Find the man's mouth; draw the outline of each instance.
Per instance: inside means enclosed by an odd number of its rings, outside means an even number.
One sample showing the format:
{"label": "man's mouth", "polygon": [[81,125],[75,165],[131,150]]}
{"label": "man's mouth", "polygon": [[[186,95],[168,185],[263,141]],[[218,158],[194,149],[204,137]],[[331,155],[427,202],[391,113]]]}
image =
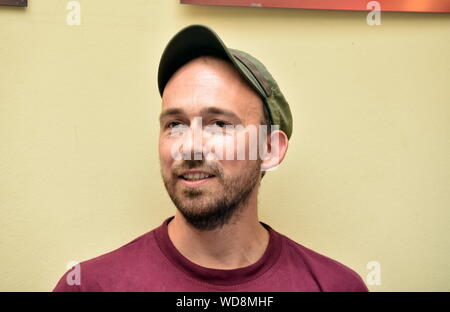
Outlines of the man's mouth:
{"label": "man's mouth", "polygon": [[202,173],[191,173],[189,174],[181,175],[180,177],[186,180],[191,181],[195,181],[210,178],[215,176],[213,175]]}
{"label": "man's mouth", "polygon": [[190,170],[185,172],[178,176],[185,185],[190,186],[196,186],[204,183],[207,182],[216,177],[216,176],[207,172],[196,170]]}

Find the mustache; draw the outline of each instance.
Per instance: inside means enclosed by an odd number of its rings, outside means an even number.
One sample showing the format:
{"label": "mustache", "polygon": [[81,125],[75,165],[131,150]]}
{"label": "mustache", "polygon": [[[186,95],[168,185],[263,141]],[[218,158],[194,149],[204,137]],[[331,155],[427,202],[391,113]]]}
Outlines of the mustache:
{"label": "mustache", "polygon": [[218,177],[222,177],[223,176],[223,172],[221,167],[217,164],[216,163],[208,162],[204,160],[183,160],[183,161],[173,167],[172,171],[175,176],[179,176],[180,175],[187,170],[194,169],[195,169],[207,172]]}

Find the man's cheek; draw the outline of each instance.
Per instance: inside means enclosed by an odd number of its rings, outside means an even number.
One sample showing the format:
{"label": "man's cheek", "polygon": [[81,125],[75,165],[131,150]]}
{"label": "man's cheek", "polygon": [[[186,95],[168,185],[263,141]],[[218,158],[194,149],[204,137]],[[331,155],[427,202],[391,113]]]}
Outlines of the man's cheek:
{"label": "man's cheek", "polygon": [[181,160],[183,159],[182,147],[183,145],[183,140],[182,138],[178,138],[173,140],[164,147],[164,151],[165,155],[166,158],[172,161]]}
{"label": "man's cheek", "polygon": [[162,143],[159,147],[159,157],[161,169],[165,177],[169,178],[170,176],[171,171],[171,167],[174,161],[171,154],[171,145],[166,143]]}

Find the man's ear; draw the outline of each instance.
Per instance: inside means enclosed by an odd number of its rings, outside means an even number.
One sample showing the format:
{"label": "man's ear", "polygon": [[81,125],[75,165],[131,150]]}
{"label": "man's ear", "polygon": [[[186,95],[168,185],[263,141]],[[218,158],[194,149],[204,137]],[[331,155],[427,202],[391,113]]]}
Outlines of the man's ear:
{"label": "man's ear", "polygon": [[263,171],[271,171],[276,169],[283,160],[287,151],[288,147],[288,137],[283,131],[279,130],[273,130],[270,134],[266,141],[266,145],[264,149],[267,152],[262,156],[261,169]]}

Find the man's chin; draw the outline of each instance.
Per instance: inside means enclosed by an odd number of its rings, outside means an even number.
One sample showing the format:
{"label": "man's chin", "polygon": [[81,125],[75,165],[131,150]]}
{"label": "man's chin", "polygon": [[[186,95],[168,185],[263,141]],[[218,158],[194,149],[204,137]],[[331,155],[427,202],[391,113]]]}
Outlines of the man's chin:
{"label": "man's chin", "polygon": [[177,208],[183,216],[186,222],[198,230],[203,231],[211,231],[216,229],[228,223],[231,215],[222,213],[224,212],[219,213],[219,211],[212,211],[205,207],[205,210],[197,209],[199,207],[195,207],[195,209],[190,209],[193,207],[187,207],[181,208],[177,207]]}
{"label": "man's chin", "polygon": [[224,191],[217,187],[207,186],[195,187],[191,187],[184,185],[180,184],[175,185],[176,194],[179,200],[197,199],[208,200],[213,200],[214,196],[223,192]]}

